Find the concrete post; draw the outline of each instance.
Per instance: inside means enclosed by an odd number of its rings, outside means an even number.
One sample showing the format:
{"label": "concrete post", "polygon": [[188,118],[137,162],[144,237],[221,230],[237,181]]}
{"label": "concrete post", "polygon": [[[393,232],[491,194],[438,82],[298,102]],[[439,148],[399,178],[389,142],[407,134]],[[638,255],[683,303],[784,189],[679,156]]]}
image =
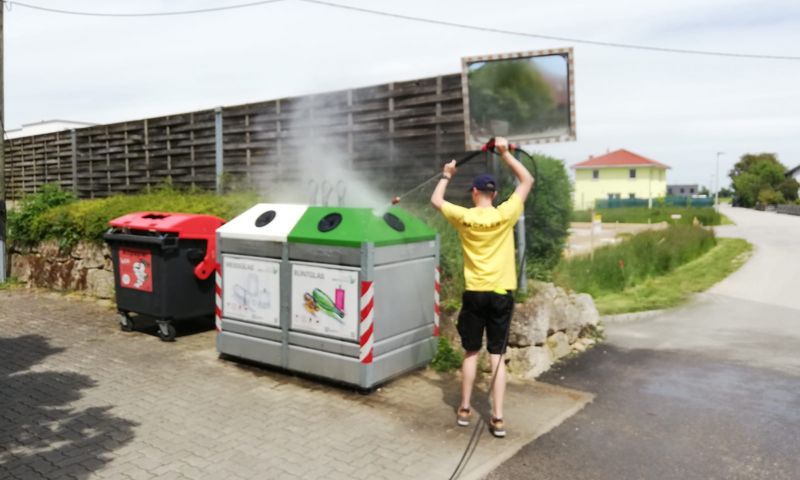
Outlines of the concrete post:
{"label": "concrete post", "polygon": [[223,124],[222,107],[215,107],[215,162],[216,184],[216,193],[220,196],[223,192],[223,157],[224,153],[223,146]]}
{"label": "concrete post", "polygon": [[76,199],[78,196],[78,179],[77,156],[77,137],[75,129],[71,129],[71,163],[72,185],[72,191]]}

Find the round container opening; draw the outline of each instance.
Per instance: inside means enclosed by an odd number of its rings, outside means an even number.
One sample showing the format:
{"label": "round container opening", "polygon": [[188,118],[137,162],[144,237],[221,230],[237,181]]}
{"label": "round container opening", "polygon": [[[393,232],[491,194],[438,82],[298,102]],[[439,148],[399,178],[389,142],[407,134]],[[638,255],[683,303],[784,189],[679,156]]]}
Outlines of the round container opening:
{"label": "round container opening", "polygon": [[326,215],[319,221],[318,226],[318,230],[323,233],[328,232],[336,228],[340,224],[342,220],[342,214],[335,212]]}
{"label": "round container opening", "polygon": [[386,213],[383,217],[384,221],[393,229],[399,232],[404,232],[405,228],[404,222],[397,216],[391,213]]}
{"label": "round container opening", "polygon": [[268,210],[260,215],[255,222],[255,226],[260,228],[265,226],[272,222],[276,216],[276,212],[273,210]]}

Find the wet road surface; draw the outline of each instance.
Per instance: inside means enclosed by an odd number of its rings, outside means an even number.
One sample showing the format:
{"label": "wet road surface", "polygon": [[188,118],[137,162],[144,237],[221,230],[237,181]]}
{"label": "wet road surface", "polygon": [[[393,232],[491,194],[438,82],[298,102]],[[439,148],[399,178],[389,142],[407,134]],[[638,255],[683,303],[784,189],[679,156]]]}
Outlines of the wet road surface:
{"label": "wet road surface", "polygon": [[725,210],[738,225],[719,228],[718,235],[745,238],[755,245],[754,256],[743,268],[684,307],[643,320],[607,325],[607,342],[545,374],[539,380],[596,394],[595,402],[546,435],[535,440],[490,475],[491,479],[800,479],[800,274],[800,218],[738,209]]}

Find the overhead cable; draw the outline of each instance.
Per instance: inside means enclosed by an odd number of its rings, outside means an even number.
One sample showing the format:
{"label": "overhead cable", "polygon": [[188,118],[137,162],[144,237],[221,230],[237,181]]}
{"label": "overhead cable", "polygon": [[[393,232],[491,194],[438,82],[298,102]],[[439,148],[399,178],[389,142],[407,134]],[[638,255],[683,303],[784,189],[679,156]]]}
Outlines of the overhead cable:
{"label": "overhead cable", "polygon": [[684,54],[725,57],[774,60],[791,60],[796,61],[800,60],[800,56],[793,56],[758,54],[746,54],[742,53],[671,48],[612,42],[608,42],[566,37],[533,33],[514,31],[475,25],[464,24],[441,20],[406,15],[358,7],[321,0],[298,0],[303,2],[335,8],[400,19],[411,21],[458,28],[523,37],[532,38],[598,46]]}
{"label": "overhead cable", "polygon": [[[594,40],[526,32],[515,31],[477,25],[465,24],[429,18],[413,16],[359,7],[322,0],[295,0],[327,7],[416,22],[513,36],[596,46],[660,52],[666,53],[767,60],[779,60],[800,61],[800,56],[763,54],[752,54],[733,52],[661,47],[656,46]],[[245,8],[285,1],[287,0],[263,0],[233,5],[191,10],[135,13],[109,13],[59,9],[30,4],[13,0],[2,0],[6,6],[17,6],[52,13],[86,16],[105,17],[148,17],[171,16],[206,13]]]}
{"label": "overhead cable", "polygon": [[106,17],[148,17],[171,16],[206,13],[245,8],[274,3],[280,2],[285,0],[264,0],[232,5],[190,10],[132,13],[108,13],[58,9],[25,3],[12,0],[7,0],[3,2],[9,6],[16,6],[36,10],[52,13],[83,16]]}

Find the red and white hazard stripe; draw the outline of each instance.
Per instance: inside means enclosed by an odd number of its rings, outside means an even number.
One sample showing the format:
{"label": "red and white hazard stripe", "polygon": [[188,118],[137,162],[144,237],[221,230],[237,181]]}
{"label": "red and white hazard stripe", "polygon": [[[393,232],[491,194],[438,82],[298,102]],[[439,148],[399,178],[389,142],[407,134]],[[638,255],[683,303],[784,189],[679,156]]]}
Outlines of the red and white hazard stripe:
{"label": "red and white hazard stripe", "polygon": [[372,363],[373,357],[373,351],[374,325],[373,321],[374,313],[374,287],[372,281],[361,281],[361,297],[360,302],[361,308],[360,333],[360,350],[359,359],[361,363],[366,364]]}
{"label": "red and white hazard stripe", "polygon": [[439,336],[440,314],[440,267],[436,266],[435,270],[434,295],[434,336]]}
{"label": "red and white hazard stripe", "polygon": [[215,275],[215,325],[218,332],[222,331],[221,323],[222,319],[222,279],[219,267],[217,264]]}

